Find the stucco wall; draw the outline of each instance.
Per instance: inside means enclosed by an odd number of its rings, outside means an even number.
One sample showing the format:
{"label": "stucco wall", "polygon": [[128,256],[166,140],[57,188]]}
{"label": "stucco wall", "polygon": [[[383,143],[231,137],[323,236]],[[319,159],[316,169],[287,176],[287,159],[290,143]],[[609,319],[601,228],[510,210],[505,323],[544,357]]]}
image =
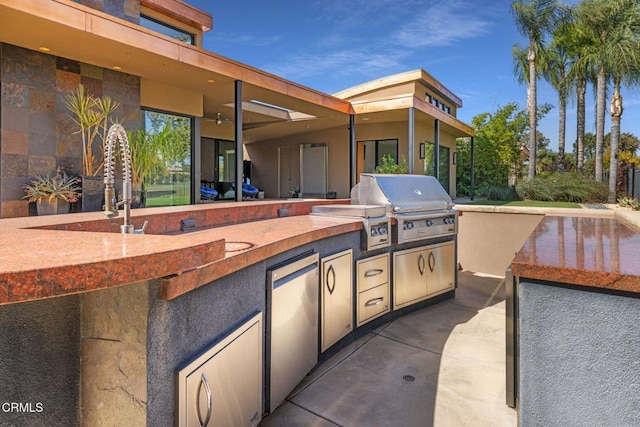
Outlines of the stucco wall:
{"label": "stucco wall", "polygon": [[[0,411],[0,425],[5,427],[20,426],[24,427],[61,426],[69,427],[80,425],[79,408],[80,380],[79,325],[80,307],[77,295],[0,306],[0,405],[4,405]],[[21,410],[6,410],[6,403],[23,405]]]}
{"label": "stucco wall", "polygon": [[485,212],[462,211],[459,217],[458,230],[458,260],[463,269],[478,272],[500,276],[504,276],[506,268],[510,265],[515,255],[544,216],[531,214],[513,214]]}
{"label": "stucco wall", "polygon": [[640,426],[640,329],[637,324],[640,311],[640,299],[524,282],[519,285],[520,323],[520,352],[519,422],[523,426],[575,427],[594,426]]}
{"label": "stucco wall", "polygon": [[[252,162],[252,183],[265,191],[265,197],[277,197],[279,186],[278,178],[279,156],[279,149],[285,149],[290,150],[291,163],[291,182],[289,187],[300,187],[300,165],[300,144],[313,143],[326,143],[329,149],[328,191],[336,191],[338,198],[350,198],[349,179],[350,161],[348,129],[340,127],[318,132],[314,132],[287,137],[272,141],[262,141],[258,143],[247,143],[245,147]],[[356,141],[391,139],[398,139],[398,151],[400,160],[404,157],[408,161],[408,124],[404,122],[388,122],[362,125],[356,127]],[[426,125],[417,125],[415,130],[416,134],[414,150],[414,173],[420,174],[424,173],[424,160],[419,159],[419,143],[427,140],[433,141],[434,127]],[[440,138],[440,145],[451,148],[451,156],[455,150],[455,138],[441,131]],[[455,197],[455,167],[450,163],[450,179],[452,196]],[[280,197],[289,197],[287,193]]]}
{"label": "stucco wall", "polygon": [[[290,150],[290,165],[291,183],[285,187],[300,187],[300,144],[326,144],[328,148],[328,191],[335,191],[338,198],[348,198],[350,193],[349,182],[349,139],[348,126],[319,131],[286,137],[273,141],[264,141],[245,145],[248,155],[252,162],[252,184],[265,191],[265,197],[270,198],[278,197],[279,184],[278,180],[279,168],[279,148]],[[279,195],[283,197],[289,197],[289,193]]]}

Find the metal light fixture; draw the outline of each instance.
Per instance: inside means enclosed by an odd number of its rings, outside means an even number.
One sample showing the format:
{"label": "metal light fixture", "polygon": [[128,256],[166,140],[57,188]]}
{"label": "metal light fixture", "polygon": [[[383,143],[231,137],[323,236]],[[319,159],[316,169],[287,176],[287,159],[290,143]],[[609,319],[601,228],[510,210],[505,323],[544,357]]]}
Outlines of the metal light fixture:
{"label": "metal light fixture", "polygon": [[425,159],[426,155],[426,148],[425,143],[420,143],[419,146],[419,155],[420,159]]}

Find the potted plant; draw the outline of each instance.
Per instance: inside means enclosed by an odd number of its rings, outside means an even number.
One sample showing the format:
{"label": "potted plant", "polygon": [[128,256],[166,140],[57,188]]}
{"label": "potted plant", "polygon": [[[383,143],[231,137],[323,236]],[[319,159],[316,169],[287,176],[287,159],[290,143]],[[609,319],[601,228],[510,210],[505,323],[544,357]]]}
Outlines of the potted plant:
{"label": "potted plant", "polygon": [[55,214],[68,213],[70,209],[70,204],[77,202],[81,195],[81,190],[78,184],[78,177],[68,175],[58,168],[54,174],[50,173],[44,176],[38,174],[32,179],[30,183],[23,186],[26,194],[23,198],[28,199],[29,202],[35,202],[38,215],[50,215]]}
{"label": "potted plant", "polygon": [[103,186],[102,179],[98,176],[103,168],[104,160],[103,156],[105,143],[109,127],[115,121],[110,117],[120,105],[107,96],[99,98],[86,92],[84,85],[80,84],[75,92],[67,95],[65,99],[65,105],[70,112],[69,116],[78,129],[76,133],[80,133],[82,141],[82,194],[83,211],[97,211],[102,209],[103,201]]}

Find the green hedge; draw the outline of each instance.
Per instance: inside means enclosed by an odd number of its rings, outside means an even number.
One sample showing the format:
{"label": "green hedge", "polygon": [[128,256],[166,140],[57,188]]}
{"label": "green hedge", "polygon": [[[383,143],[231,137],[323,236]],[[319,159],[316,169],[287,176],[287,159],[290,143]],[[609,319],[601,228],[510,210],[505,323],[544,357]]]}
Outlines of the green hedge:
{"label": "green hedge", "polygon": [[585,203],[593,203],[606,202],[608,194],[608,187],[606,183],[599,183],[578,173],[566,173],[551,173],[539,174],[532,180],[528,180],[521,182],[516,185],[516,190],[518,194],[522,199],[546,201],[555,201]]}

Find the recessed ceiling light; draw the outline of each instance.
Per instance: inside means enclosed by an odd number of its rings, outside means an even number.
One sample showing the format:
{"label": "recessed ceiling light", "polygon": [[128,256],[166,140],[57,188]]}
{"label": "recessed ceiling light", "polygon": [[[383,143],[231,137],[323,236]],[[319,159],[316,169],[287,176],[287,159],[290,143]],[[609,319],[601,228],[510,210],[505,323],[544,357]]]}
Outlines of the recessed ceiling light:
{"label": "recessed ceiling light", "polygon": [[111,67],[113,68],[111,69],[118,70],[122,70],[122,67],[117,65],[115,65]]}
{"label": "recessed ceiling light", "polygon": [[364,121],[366,121],[371,120],[367,117],[363,117],[362,120]]}
{"label": "recessed ceiling light", "polygon": [[51,50],[51,49],[45,46],[39,46],[38,49],[39,50],[43,52],[50,52]]}
{"label": "recessed ceiling light", "polygon": [[209,83],[213,83],[216,81],[213,79],[208,79],[207,82]]}

